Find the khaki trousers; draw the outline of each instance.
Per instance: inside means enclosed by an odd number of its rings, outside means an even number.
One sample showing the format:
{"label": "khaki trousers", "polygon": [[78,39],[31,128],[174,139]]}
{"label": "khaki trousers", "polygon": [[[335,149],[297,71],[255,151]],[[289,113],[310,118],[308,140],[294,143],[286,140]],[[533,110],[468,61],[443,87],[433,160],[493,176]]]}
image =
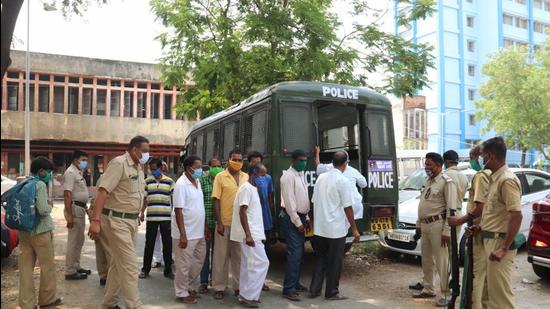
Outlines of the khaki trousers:
{"label": "khaki trousers", "polygon": [[101,219],[100,241],[104,244],[108,244],[106,248],[110,258],[107,280],[102,308],[109,308],[117,305],[119,291],[121,290],[124,297],[125,305],[126,309],[141,308],[142,304],[139,298],[138,283],[138,268],[135,247],[138,228],[138,220],[118,218],[111,215],[107,216],[102,214]]}
{"label": "khaki trousers", "polygon": [[80,263],[80,259],[83,246],[85,239],[85,228],[86,222],[85,218],[86,214],[86,209],[82,207],[72,204],[73,223],[73,227],[70,229],[68,229],[68,236],[66,252],[66,263],[65,274],[68,275],[75,274],[81,268]]}
{"label": "khaki trousers", "polygon": [[482,274],[485,272],[486,264],[484,248],[481,240],[481,236],[479,235],[474,236],[473,257],[474,261],[473,270],[473,274],[472,305],[472,309],[488,309],[488,301],[487,284],[486,277]]}
{"label": "khaki trousers", "polygon": [[20,250],[19,261],[20,282],[19,289],[19,306],[23,309],[36,308],[36,298],[33,275],[37,259],[40,267],[40,284],[39,289],[38,304],[42,306],[53,303],[56,299],[56,270],[54,258],[53,231],[47,232],[32,236],[27,232],[19,232],[19,246]]}
{"label": "khaki trousers", "polygon": [[423,272],[423,283],[424,287],[423,292],[431,294],[435,294],[434,281],[434,265],[440,280],[440,292],[444,295],[448,290],[449,283],[448,278],[449,254],[448,247],[441,247],[441,238],[444,220],[439,220],[431,223],[421,223],[421,234],[422,238],[421,247],[422,264]]}
{"label": "khaki trousers", "polygon": [[[511,277],[513,262],[518,250],[509,250],[508,252],[500,262],[489,260],[490,254],[500,248],[500,247],[504,239],[484,239],[483,241],[484,255],[480,271],[480,280],[485,279],[487,285],[488,303],[487,307],[502,309],[515,308],[511,281]],[[479,286],[477,288],[477,293],[480,293]]]}
{"label": "khaki trousers", "polygon": [[192,290],[192,284],[200,274],[204,261],[206,253],[206,242],[204,237],[200,239],[188,240],[187,248],[183,249],[179,247],[179,239],[173,239],[172,247],[175,254],[175,268],[176,268],[174,281],[175,295],[178,298],[189,296],[189,291]]}
{"label": "khaki trousers", "polygon": [[228,264],[231,263],[232,287],[234,291],[239,290],[239,281],[241,258],[241,252],[240,243],[236,242],[230,240],[230,236],[231,226],[224,226],[224,237],[215,231],[214,248],[212,267],[212,286],[215,291],[224,291],[227,285],[228,275]]}
{"label": "khaki trousers", "polygon": [[96,266],[100,279],[107,279],[108,272],[109,268],[109,262],[110,256],[108,251],[106,247],[101,241],[102,240],[98,240],[94,242],[96,243],[95,244]]}

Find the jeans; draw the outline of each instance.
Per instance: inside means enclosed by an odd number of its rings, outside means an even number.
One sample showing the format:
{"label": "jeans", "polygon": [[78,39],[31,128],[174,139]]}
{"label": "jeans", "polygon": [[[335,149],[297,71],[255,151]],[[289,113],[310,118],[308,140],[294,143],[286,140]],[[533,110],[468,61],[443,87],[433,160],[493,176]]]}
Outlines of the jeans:
{"label": "jeans", "polygon": [[[213,236],[211,239],[206,241],[206,253],[203,267],[202,268],[200,275],[200,284],[208,285],[211,273],[211,256],[213,240]],[[215,228],[213,231],[216,232]]]}
{"label": "jeans", "polygon": [[172,249],[171,226],[171,221],[146,221],[146,239],[142,272],[148,274],[151,270],[153,255],[156,239],[157,232],[159,227],[162,240],[163,247],[164,269],[164,274],[172,274]]}
{"label": "jeans", "polygon": [[310,286],[310,292],[313,294],[320,294],[322,289],[323,282],[326,274],[326,280],[325,297],[328,298],[332,297],[339,293],[339,283],[345,251],[345,245],[346,237],[336,239],[332,239],[314,235],[312,241],[315,257],[315,262],[314,269]]}
{"label": "jeans", "polygon": [[[283,294],[285,295],[296,292],[299,282],[302,265],[302,260],[304,251],[305,237],[304,233],[300,233],[295,225],[291,221],[289,216],[284,212],[282,219],[282,226],[286,239],[287,248],[286,269],[283,286]],[[299,214],[301,222],[305,227],[306,219],[306,215]]]}

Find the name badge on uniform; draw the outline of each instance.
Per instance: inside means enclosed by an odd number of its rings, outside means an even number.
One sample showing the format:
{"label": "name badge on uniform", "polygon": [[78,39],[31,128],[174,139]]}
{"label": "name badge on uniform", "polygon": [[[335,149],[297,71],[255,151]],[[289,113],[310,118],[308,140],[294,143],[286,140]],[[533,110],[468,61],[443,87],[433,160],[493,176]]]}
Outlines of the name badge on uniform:
{"label": "name badge on uniform", "polygon": [[431,193],[431,188],[428,188],[426,191],[425,196],[424,194],[425,199],[428,199]]}

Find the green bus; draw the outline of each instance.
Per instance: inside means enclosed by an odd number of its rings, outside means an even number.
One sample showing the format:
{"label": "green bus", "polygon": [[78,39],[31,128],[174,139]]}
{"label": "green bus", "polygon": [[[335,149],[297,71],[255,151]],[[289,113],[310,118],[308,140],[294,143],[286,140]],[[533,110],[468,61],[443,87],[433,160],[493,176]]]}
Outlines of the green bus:
{"label": "green bus", "polygon": [[[313,157],[314,147],[320,145],[320,159],[322,163],[329,163],[334,152],[345,149],[349,155],[349,164],[357,169],[367,178],[368,186],[362,190],[364,209],[363,219],[356,221],[363,241],[376,239],[377,232],[383,229],[391,229],[396,225],[398,196],[397,168],[391,105],[387,98],[364,88],[325,83],[293,81],[275,84],[243,101],[200,121],[194,126],[186,139],[184,152],[188,155],[196,155],[206,162],[214,157],[226,161],[231,149],[240,149],[245,157],[248,152],[254,150],[264,154],[264,162],[272,176],[276,193],[276,208],[273,216],[275,236],[280,240],[284,240],[284,235],[280,231],[278,222],[280,210],[279,181],[283,171],[289,168],[291,160],[290,155],[294,149],[301,149],[312,154],[305,173],[305,181],[309,185],[311,195],[316,177],[316,168]],[[312,235],[312,231],[308,229],[308,236]]]}

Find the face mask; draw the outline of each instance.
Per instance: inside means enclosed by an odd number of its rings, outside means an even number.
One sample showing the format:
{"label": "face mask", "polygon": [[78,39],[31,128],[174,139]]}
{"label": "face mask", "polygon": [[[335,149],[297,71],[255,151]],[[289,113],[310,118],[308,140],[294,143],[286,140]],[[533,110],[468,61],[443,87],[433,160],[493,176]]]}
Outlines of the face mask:
{"label": "face mask", "polygon": [[87,163],[89,162],[85,161],[79,161],[79,169],[82,170],[86,169],[87,167]]}
{"label": "face mask", "polygon": [[142,164],[146,164],[149,160],[150,157],[148,152],[144,152],[143,154],[142,152],[142,157],[139,159],[139,163]]}
{"label": "face mask", "polygon": [[469,160],[470,166],[473,170],[478,171],[482,170],[483,168],[480,163],[476,160],[471,160],[470,161]]}
{"label": "face mask", "polygon": [[293,164],[293,168],[297,171],[300,172],[305,171],[307,163],[307,161],[305,160],[299,160],[301,161],[297,161]]}
{"label": "face mask", "polygon": [[223,168],[218,166],[214,167],[211,167],[209,173],[209,175],[213,178],[218,174],[223,171]]}
{"label": "face mask", "polygon": [[152,175],[156,178],[160,178],[162,174],[161,169],[159,168],[157,169],[152,171]]}
{"label": "face mask", "polygon": [[232,169],[240,171],[242,168],[243,164],[242,162],[238,162],[230,160],[229,161],[229,165]]}
{"label": "face mask", "polygon": [[50,183],[52,176],[52,172],[50,171],[51,172],[46,172],[48,173],[44,176],[43,177],[36,175],[35,178],[40,180],[44,182],[44,183],[48,185]]}
{"label": "face mask", "polygon": [[482,157],[483,161],[481,164],[483,167],[483,169],[488,169],[488,166],[487,166],[490,161],[490,159],[485,159],[485,157]]}
{"label": "face mask", "polygon": [[203,171],[200,167],[199,169],[195,169],[193,173],[192,174],[193,179],[199,179],[202,175]]}
{"label": "face mask", "polygon": [[428,169],[425,169],[425,171],[428,177],[431,178],[432,178],[434,174],[432,170]]}

